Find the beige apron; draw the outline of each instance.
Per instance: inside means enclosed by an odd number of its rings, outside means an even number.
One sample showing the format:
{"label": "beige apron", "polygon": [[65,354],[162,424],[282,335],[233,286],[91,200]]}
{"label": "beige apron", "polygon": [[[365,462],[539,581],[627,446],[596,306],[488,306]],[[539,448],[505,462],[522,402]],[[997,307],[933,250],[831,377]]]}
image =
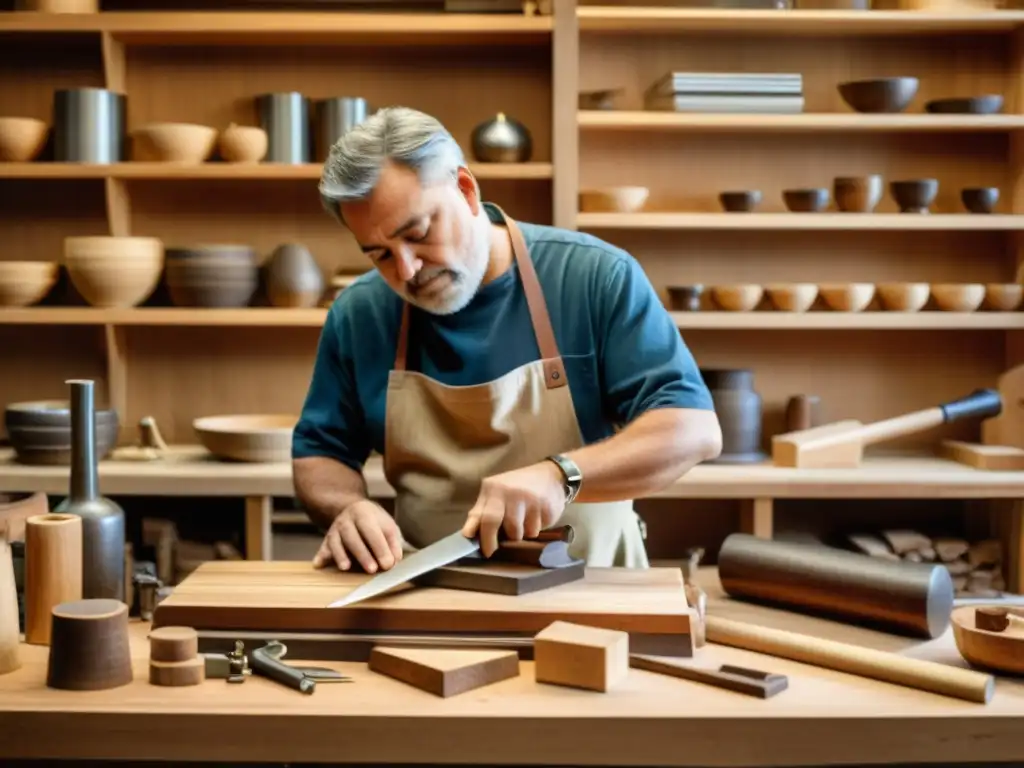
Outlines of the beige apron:
{"label": "beige apron", "polygon": [[[408,302],[404,306],[394,368],[389,375],[385,420],[385,475],[396,492],[396,519],[408,544],[418,549],[462,528],[485,477],[540,462],[550,455],[571,451],[583,445],[567,379],[537,275],[519,226],[504,214],[542,359],[522,366],[493,381],[474,386],[449,386],[405,368],[410,311]],[[640,521],[630,500],[608,503],[575,503],[568,506],[557,524],[573,525],[576,535],[571,551],[592,567],[649,567]]]}

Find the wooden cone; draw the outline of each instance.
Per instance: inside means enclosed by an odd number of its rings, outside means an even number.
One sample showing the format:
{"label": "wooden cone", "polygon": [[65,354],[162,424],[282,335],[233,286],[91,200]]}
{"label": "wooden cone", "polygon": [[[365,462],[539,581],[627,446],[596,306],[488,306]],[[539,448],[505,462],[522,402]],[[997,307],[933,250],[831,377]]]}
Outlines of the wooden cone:
{"label": "wooden cone", "polygon": [[128,625],[128,606],[121,601],[109,599],[88,599],[57,605],[52,612],[52,625],[47,680],[48,687],[66,690],[100,690],[114,688],[128,684],[133,681]]}
{"label": "wooden cone", "polygon": [[25,637],[27,643],[47,645],[50,641],[52,613],[54,606],[82,599],[83,580],[82,563],[82,520],[78,515],[62,514],[47,514],[29,518],[26,522],[25,563]]}

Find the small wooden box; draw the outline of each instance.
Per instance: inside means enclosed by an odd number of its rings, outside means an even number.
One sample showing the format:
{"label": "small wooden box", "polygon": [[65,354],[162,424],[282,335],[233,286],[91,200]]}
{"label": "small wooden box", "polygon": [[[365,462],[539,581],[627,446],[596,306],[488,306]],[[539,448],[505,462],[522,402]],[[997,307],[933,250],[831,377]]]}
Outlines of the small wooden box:
{"label": "small wooden box", "polygon": [[615,687],[625,679],[629,671],[629,636],[627,632],[593,627],[560,621],[556,621],[537,634],[534,639],[535,681],[605,692]]}

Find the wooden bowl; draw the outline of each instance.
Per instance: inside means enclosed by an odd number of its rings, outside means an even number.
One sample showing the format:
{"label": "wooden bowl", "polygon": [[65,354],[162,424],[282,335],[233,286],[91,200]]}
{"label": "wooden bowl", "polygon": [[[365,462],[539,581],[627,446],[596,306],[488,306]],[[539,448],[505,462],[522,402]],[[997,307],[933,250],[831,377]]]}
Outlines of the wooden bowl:
{"label": "wooden bowl", "polygon": [[172,162],[176,163],[197,164],[204,162],[212,153],[216,143],[218,134],[216,129],[208,126],[183,123],[156,123],[139,128],[132,134],[134,159],[140,161]]}
{"label": "wooden bowl", "polygon": [[957,97],[940,99],[928,101],[925,106],[925,110],[930,113],[945,114],[978,114],[985,115],[998,113],[1003,109],[1004,97],[998,94],[988,94],[983,96],[961,98]]}
{"label": "wooden bowl", "polygon": [[929,299],[931,292],[931,286],[927,283],[884,283],[876,285],[876,292],[884,309],[889,311],[916,312],[923,308]]}
{"label": "wooden bowl", "polygon": [[215,456],[222,459],[244,462],[286,462],[291,460],[292,435],[298,417],[285,414],[228,415],[203,417],[194,420],[193,427],[202,445]]}
{"label": "wooden bowl", "polygon": [[824,211],[828,207],[830,196],[829,190],[824,188],[812,188],[810,189],[791,189],[783,191],[783,199],[788,210],[792,212],[809,213]]}
{"label": "wooden bowl", "polygon": [[728,212],[751,212],[759,205],[762,199],[762,194],[760,190],[744,190],[742,191],[726,191],[719,194],[719,200],[723,209]]}
{"label": "wooden bowl", "polygon": [[819,289],[816,284],[804,283],[796,283],[792,284],[773,284],[764,287],[772,303],[777,310],[789,312],[806,312],[814,303],[818,295]]}
{"label": "wooden bowl", "polygon": [[673,311],[700,311],[701,307],[701,300],[704,290],[703,285],[699,284],[684,286],[671,286],[666,289],[669,297],[670,306]]}
{"label": "wooden bowl", "polygon": [[1024,285],[1017,283],[1007,283],[1003,284],[986,284],[985,305],[993,311],[1013,311],[1017,309],[1024,297]]}
{"label": "wooden bowl", "polygon": [[940,309],[945,311],[962,312],[973,312],[979,308],[986,295],[986,287],[981,284],[932,284],[931,293]]}
{"label": "wooden bowl", "polygon": [[251,126],[239,126],[233,123],[221,133],[218,138],[217,148],[220,155],[226,162],[235,163],[256,163],[264,159],[268,150],[268,136],[265,130],[259,127]]}
{"label": "wooden bowl", "polygon": [[722,310],[745,312],[754,310],[762,300],[764,290],[761,285],[751,284],[737,284],[733,285],[718,285],[712,287],[711,294],[714,301]]}
{"label": "wooden bowl", "polygon": [[164,245],[158,238],[141,237],[87,236],[66,238],[64,242],[64,263],[74,287],[90,305],[98,307],[134,307],[150,296],[160,281],[164,264]]}
{"label": "wooden bowl", "polygon": [[899,206],[902,213],[910,213],[927,214],[929,207],[933,202],[939,189],[939,182],[935,179],[919,179],[894,181],[890,183],[890,192]]}
{"label": "wooden bowl", "polygon": [[973,188],[965,188],[961,190],[961,200],[964,206],[969,212],[977,214],[988,214],[992,213],[1000,198],[1000,190],[996,187],[977,187]]}
{"label": "wooden bowl", "polygon": [[880,201],[883,193],[883,180],[879,174],[856,177],[839,177],[833,180],[833,195],[839,210],[845,212],[855,212],[868,213],[873,211]]}
{"label": "wooden bowl", "polygon": [[973,666],[1013,675],[1024,675],[1024,631],[1014,622],[1005,630],[1001,632],[979,629],[975,625],[974,610],[982,605],[969,605],[955,608],[950,618],[957,648],[965,660]]}
{"label": "wooden bowl", "polygon": [[910,105],[917,93],[920,81],[915,77],[892,77],[845,82],[838,85],[838,90],[843,100],[855,111],[861,113],[901,113]]}
{"label": "wooden bowl", "polygon": [[43,121],[38,119],[25,117],[0,117],[0,162],[29,162],[35,160],[44,148],[48,138],[49,129],[47,124]]}
{"label": "wooden bowl", "polygon": [[636,212],[643,208],[649,196],[649,189],[645,187],[638,187],[624,186],[604,189],[585,190],[580,192],[580,210],[584,212]]}
{"label": "wooden bowl", "polygon": [[841,283],[839,284],[825,284],[819,285],[819,292],[826,305],[833,310],[845,312],[860,312],[869,306],[875,295],[876,289],[874,284],[868,283]]}
{"label": "wooden bowl", "polygon": [[56,283],[59,275],[59,264],[55,262],[31,261],[0,261],[0,307],[23,307],[35,304],[43,299]]}

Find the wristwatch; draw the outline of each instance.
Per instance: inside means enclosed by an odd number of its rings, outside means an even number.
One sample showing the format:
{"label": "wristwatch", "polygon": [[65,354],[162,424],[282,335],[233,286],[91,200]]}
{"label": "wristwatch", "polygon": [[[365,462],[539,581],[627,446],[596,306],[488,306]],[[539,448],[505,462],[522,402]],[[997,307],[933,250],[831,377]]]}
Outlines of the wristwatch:
{"label": "wristwatch", "polygon": [[576,463],[564,455],[559,454],[546,457],[551,461],[555,463],[561,470],[565,479],[566,505],[572,503],[580,491],[583,479],[581,471]]}

